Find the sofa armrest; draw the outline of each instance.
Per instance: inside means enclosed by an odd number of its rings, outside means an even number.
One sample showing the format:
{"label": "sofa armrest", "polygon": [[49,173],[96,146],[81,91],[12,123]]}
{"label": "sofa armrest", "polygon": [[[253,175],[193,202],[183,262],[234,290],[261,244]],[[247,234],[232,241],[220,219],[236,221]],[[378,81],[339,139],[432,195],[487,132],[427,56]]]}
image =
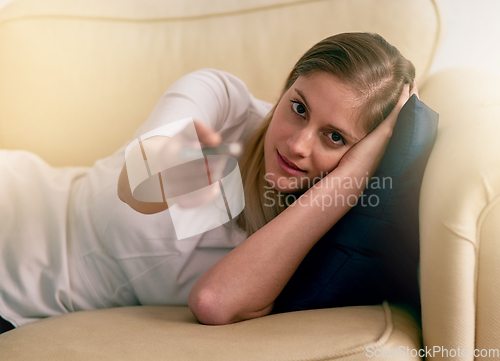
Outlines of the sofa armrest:
{"label": "sofa armrest", "polygon": [[420,93],[422,100],[441,115],[437,139],[424,174],[420,202],[420,237],[421,241],[420,282],[422,305],[422,321],[424,344],[428,347],[441,347],[450,350],[467,349],[469,356],[463,359],[473,359],[473,349],[498,349],[499,345],[495,343],[500,335],[500,307],[498,303],[498,291],[500,287],[500,265],[497,261],[500,257],[500,195],[500,80],[493,75],[472,69],[455,69],[435,74],[423,86]]}

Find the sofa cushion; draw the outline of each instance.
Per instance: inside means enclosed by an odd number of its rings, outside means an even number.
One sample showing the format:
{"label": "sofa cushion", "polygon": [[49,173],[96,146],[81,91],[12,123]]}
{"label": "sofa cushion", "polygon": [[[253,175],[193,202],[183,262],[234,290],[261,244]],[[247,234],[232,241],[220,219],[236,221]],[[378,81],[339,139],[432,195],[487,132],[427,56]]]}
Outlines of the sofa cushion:
{"label": "sofa cushion", "polygon": [[[0,359],[12,361],[29,361],[130,360],[220,361],[291,360],[348,360],[373,359],[369,355],[400,347],[418,350],[421,340],[421,330],[407,313],[396,307],[385,304],[381,306],[369,306],[305,311],[267,316],[223,326],[200,325],[187,307],[140,306],[91,311],[82,311],[54,317],[32,323],[0,335]],[[397,360],[409,359],[404,356]]]}
{"label": "sofa cushion", "polygon": [[418,313],[420,309],[418,278],[419,248],[419,234],[418,209],[420,188],[425,167],[437,134],[438,114],[413,95],[401,110],[389,144],[379,165],[358,203],[331,229],[312,248],[275,302],[273,313],[329,307],[370,304],[378,304],[385,300],[407,303]]}

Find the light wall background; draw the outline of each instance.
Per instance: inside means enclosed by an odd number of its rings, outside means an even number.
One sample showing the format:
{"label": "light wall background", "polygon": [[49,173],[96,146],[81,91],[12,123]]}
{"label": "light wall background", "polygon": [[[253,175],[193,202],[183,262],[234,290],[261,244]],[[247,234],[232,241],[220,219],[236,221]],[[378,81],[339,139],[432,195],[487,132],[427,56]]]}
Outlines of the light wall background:
{"label": "light wall background", "polygon": [[471,67],[483,69],[500,75],[500,1],[496,0],[440,0],[444,12],[445,34],[436,59],[430,71],[430,75],[444,69],[460,67]]}
{"label": "light wall background", "polygon": [[[439,51],[430,73],[430,75],[444,69],[460,67],[471,67],[478,68],[492,72],[500,76],[500,0],[439,0],[444,14],[444,26],[445,34]],[[0,0],[0,9],[9,3],[16,0]]]}

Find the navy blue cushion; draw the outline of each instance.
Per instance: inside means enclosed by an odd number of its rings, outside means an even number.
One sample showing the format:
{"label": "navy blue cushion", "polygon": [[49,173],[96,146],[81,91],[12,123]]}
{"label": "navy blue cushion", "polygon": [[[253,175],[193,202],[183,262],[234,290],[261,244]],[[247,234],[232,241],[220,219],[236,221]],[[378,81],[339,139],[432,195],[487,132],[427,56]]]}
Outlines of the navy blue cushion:
{"label": "navy blue cushion", "polygon": [[413,95],[401,110],[392,136],[382,160],[364,192],[364,203],[359,202],[332,228],[319,240],[307,255],[276,300],[272,313],[332,307],[380,304],[384,300],[409,306],[415,312],[420,313],[420,302],[417,271],[419,262],[419,246],[418,209],[420,188],[426,164],[436,138],[439,115]]}

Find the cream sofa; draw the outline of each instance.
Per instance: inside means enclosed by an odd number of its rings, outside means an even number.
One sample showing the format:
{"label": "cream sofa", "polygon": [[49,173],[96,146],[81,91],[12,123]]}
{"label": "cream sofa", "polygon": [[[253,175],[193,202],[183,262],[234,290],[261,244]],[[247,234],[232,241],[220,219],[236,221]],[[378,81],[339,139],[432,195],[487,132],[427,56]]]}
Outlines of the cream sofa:
{"label": "cream sofa", "polygon": [[421,99],[441,114],[438,137],[426,169],[421,196],[421,265],[422,325],[401,307],[389,304],[304,311],[267,316],[224,326],[200,325],[186,306],[141,306],[81,312],[48,318],[0,335],[0,360],[362,360],[396,348],[400,352],[384,359],[422,359],[416,352],[424,346],[468,350],[468,356],[452,359],[473,360],[472,350],[500,348],[500,309],[497,302],[500,286],[499,248],[493,241],[500,239],[500,145],[500,93],[497,81],[488,74],[466,70],[451,70],[427,77],[444,31],[438,0],[211,0],[13,0],[0,9],[0,148],[32,150],[54,166],[91,166],[96,159],[106,157],[124,144],[148,115],[167,86],[184,74],[206,66],[228,71],[243,79],[256,97],[275,102],[286,75],[299,56],[316,41],[335,33],[350,31],[376,31],[400,49],[416,66]]}

